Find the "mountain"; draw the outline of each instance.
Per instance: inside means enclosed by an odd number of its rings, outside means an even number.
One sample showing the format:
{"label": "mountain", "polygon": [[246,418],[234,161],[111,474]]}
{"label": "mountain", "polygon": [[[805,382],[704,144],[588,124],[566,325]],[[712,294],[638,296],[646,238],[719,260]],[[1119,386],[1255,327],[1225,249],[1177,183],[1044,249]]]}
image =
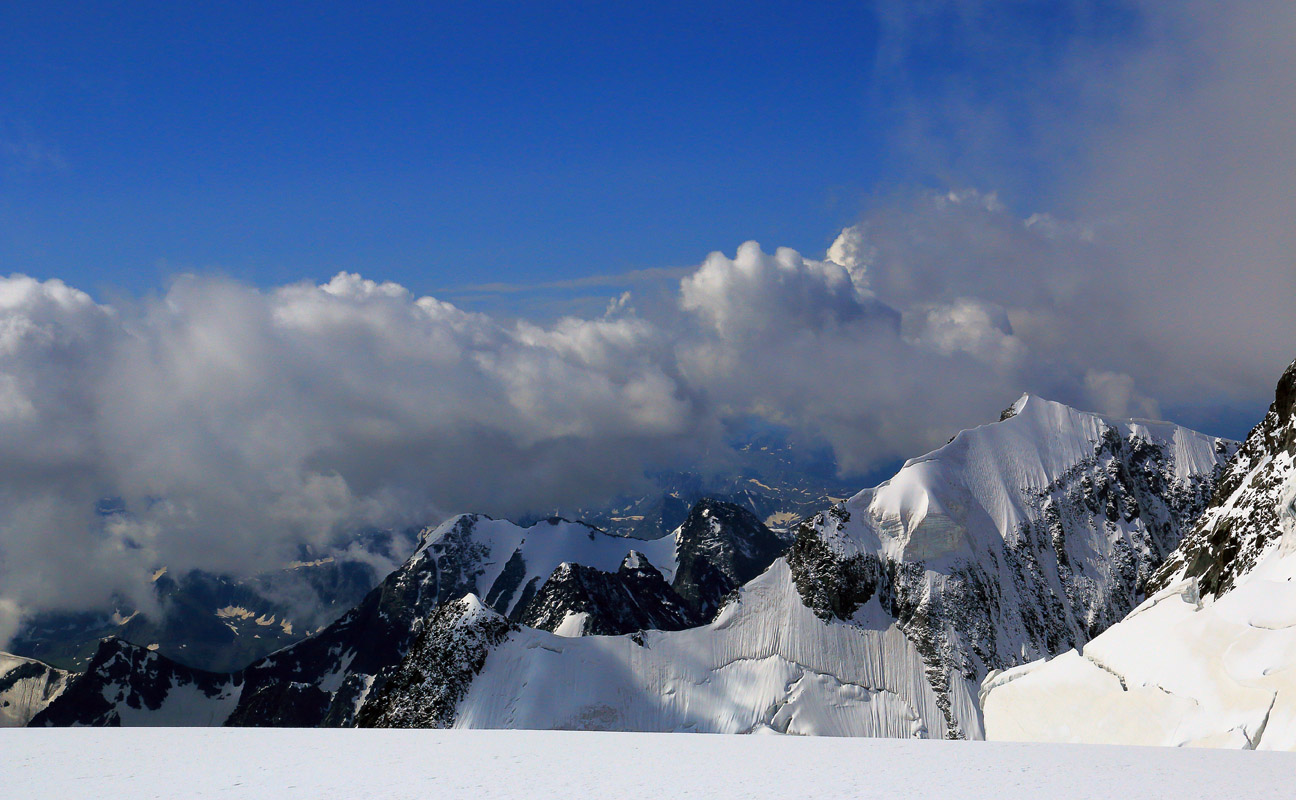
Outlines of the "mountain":
{"label": "mountain", "polygon": [[[906,463],[893,478],[801,523],[791,544],[743,508],[711,500],[699,502],[672,533],[649,542],[611,535],[588,525],[554,518],[525,527],[479,515],[461,515],[425,533],[414,555],[352,610],[326,628],[226,679],[241,690],[226,725],[514,727],[793,733],[979,739],[983,728],[974,692],[985,674],[1083,643],[1132,609],[1209,495],[1235,445],[1166,423],[1108,419],[1025,395],[997,422],[958,434],[946,446]],[[75,705],[60,697],[47,713]]]}
{"label": "mountain", "polygon": [[1156,592],[1122,621],[1080,649],[992,676],[982,689],[988,738],[1002,739],[1231,747],[1254,749],[1296,749],[1296,541],[1296,361],[1281,377],[1272,406],[1229,464],[1211,502],[1177,550],[1148,583]]}
{"label": "mountain", "polygon": [[1104,419],[1037,398],[1023,397],[997,423],[961,433],[943,448],[907,463],[893,479],[803,523],[790,552],[732,596],[709,625],[682,631],[650,631],[631,636],[566,639],[526,628],[515,629],[490,651],[450,721],[442,715],[436,724],[469,727],[593,728],[614,730],[775,731],[873,736],[980,737],[982,726],[974,692],[986,671],[1066,648],[1095,634],[1135,605],[1154,570],[1178,543],[1187,522],[1200,511],[1233,444],[1164,423]]}
{"label": "mountain", "polygon": [[1032,396],[1023,396],[995,423],[959,433],[944,447],[906,463],[895,477],[804,523],[787,560],[802,598],[822,619],[849,624],[858,610],[873,602],[892,620],[920,652],[927,681],[940,700],[941,718],[926,722],[950,737],[981,738],[977,690],[985,674],[1081,645],[1124,616],[1141,600],[1154,573],[1205,505],[1234,444],[1167,423],[1105,418]]}
{"label": "mountain", "polygon": [[69,677],[68,673],[38,661],[0,652],[0,727],[20,727],[25,725],[64,691]]}
{"label": "mountain", "polygon": [[150,646],[167,657],[211,672],[238,669],[323,627],[360,601],[381,577],[373,565],[403,561],[413,543],[387,532],[372,532],[356,537],[351,550],[321,555],[302,552],[300,561],[241,580],[194,569],[177,575],[162,567],[152,576],[151,589],[161,613],[142,613],[123,602],[110,612],[41,612],[27,619],[8,647],[21,656],[36,658],[68,670],[81,671],[97,651],[101,638],[116,637]]}
{"label": "mountain", "polygon": [[218,726],[231,712],[239,696],[240,684],[238,677],[192,669],[176,663],[147,649],[110,637],[102,641],[85,672],[70,681],[64,691],[35,716],[29,724],[34,727],[63,727],[73,725],[102,726]]}

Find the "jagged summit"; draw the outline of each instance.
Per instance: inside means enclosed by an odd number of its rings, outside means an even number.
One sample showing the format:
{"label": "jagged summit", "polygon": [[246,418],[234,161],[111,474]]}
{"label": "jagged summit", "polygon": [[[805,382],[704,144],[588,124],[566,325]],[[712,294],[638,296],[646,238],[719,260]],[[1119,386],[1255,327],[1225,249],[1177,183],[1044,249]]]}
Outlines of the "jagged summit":
{"label": "jagged summit", "polygon": [[644,556],[633,550],[616,572],[611,573],[569,562],[562,563],[548,579],[520,618],[523,625],[553,632],[561,636],[616,635],[645,630],[679,630],[701,624],[701,620]]}
{"label": "jagged summit", "polygon": [[850,620],[859,608],[875,599],[917,645],[927,665],[929,683],[940,697],[950,735],[978,736],[981,728],[975,691],[985,673],[1080,645],[1120,619],[1141,600],[1151,577],[1210,497],[1219,471],[1235,444],[1166,423],[1106,418],[1025,394],[1007,419],[961,432],[945,446],[907,462],[895,477],[855,496],[802,525],[788,560],[804,601],[825,619]]}
{"label": "jagged summit", "polygon": [[1151,597],[1116,625],[1082,647],[1045,662],[1032,662],[986,680],[983,690],[987,735],[1002,739],[1278,749],[1296,748],[1296,655],[1290,636],[1296,625],[1296,362],[1279,379],[1273,404],[1228,465],[1209,504],[1182,543],[1149,582]]}
{"label": "jagged summit", "polygon": [[676,569],[672,585],[699,620],[710,620],[727,595],[762,572],[788,548],[789,540],[775,533],[747,510],[735,504],[704,498],[693,507],[684,523],[674,532]]}

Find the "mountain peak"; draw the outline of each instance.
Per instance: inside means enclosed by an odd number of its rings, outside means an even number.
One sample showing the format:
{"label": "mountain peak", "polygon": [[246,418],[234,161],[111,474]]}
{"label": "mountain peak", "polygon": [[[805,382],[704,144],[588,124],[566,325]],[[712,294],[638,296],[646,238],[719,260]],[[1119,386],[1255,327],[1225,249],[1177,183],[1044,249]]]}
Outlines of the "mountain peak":
{"label": "mountain peak", "polygon": [[1296,362],[1292,362],[1277,383],[1274,400],[1262,421],[1254,428],[1228,465],[1210,505],[1201,516],[1180,547],[1153,578],[1153,589],[1163,589],[1184,578],[1198,579],[1200,593],[1219,596],[1227,593],[1260,562],[1282,535],[1281,516],[1286,513],[1288,487],[1296,478]]}

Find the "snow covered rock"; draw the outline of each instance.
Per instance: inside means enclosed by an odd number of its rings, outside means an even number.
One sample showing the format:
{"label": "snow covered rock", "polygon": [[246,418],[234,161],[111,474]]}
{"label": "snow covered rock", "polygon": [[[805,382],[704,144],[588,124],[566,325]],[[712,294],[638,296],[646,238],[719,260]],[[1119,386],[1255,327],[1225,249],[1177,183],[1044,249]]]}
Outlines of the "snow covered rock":
{"label": "snow covered rock", "polygon": [[980,738],[982,729],[975,693],[986,673],[1077,647],[1119,620],[1140,601],[1154,573],[1211,496],[1217,474],[1234,449],[1233,444],[1167,423],[1108,419],[1035,397],[1023,396],[996,423],[961,432],[942,448],[906,463],[896,476],[803,523],[788,558],[794,580],[806,604],[822,619],[849,621],[860,607],[874,599],[920,652],[926,680],[940,700],[941,718],[926,721],[951,737]]}
{"label": "snow covered rock", "polygon": [[1220,480],[1217,497],[1176,552],[1153,579],[1154,586],[1165,587],[1185,578],[1196,578],[1204,594],[1224,594],[1267,553],[1283,533],[1279,518],[1291,512],[1290,484],[1296,469],[1296,362],[1292,363],[1278,382],[1274,400],[1264,418],[1250,434]]}
{"label": "snow covered rock", "polygon": [[750,512],[735,504],[704,498],[693,507],[684,523],[672,533],[676,543],[673,588],[701,621],[712,618],[727,595],[758,575],[787,550],[790,542],[772,531]]}
{"label": "snow covered rock", "polygon": [[417,727],[446,728],[453,723],[458,703],[485,662],[489,649],[500,642],[515,626],[486,606],[472,594],[438,608],[406,656],[384,682],[382,688],[368,699],[357,715],[357,724],[363,727]]}
{"label": "snow covered rock", "polygon": [[668,561],[674,545],[640,542],[606,534],[585,524],[553,518],[527,527],[481,515],[460,515],[426,532],[418,549],[401,568],[389,576],[356,607],[322,631],[249,667],[244,673],[247,685],[240,703],[227,725],[350,726],[370,691],[380,689],[388,672],[401,661],[440,605],[472,593],[503,616],[521,616],[542,583],[563,561],[573,561],[615,571],[632,548],[657,547]]}
{"label": "snow covered rock", "polygon": [[700,620],[642,554],[632,550],[615,574],[568,562],[559,565],[527,607],[520,620],[522,624],[566,636],[623,634],[646,629],[679,630],[699,624]]}
{"label": "snow covered rock", "polygon": [[19,727],[27,725],[33,717],[47,706],[64,691],[69,677],[68,673],[38,661],[0,652],[0,727]]}
{"label": "snow covered rock", "polygon": [[1296,366],[1294,362],[1280,380],[1273,405],[1231,462],[1209,507],[1149,585],[1159,590],[1130,615],[1079,650],[1002,673],[987,680],[982,692],[988,739],[1296,749],[1296,506]]}
{"label": "snow covered rock", "polygon": [[650,631],[620,636],[561,637],[547,631],[520,627],[493,649],[458,706],[454,727],[716,732],[731,733],[773,732],[845,736],[942,737],[944,728],[928,728],[926,720],[940,720],[936,695],[926,683],[920,653],[875,602],[862,607],[849,624],[823,621],[802,603],[785,561],[779,559],[764,573],[740,589],[709,625],[680,631]]}
{"label": "snow covered rock", "polygon": [[37,727],[96,726],[218,726],[228,717],[239,697],[239,677],[188,668],[144,648],[113,638],[102,641],[85,672],[70,681],[61,693],[31,720],[30,726]]}

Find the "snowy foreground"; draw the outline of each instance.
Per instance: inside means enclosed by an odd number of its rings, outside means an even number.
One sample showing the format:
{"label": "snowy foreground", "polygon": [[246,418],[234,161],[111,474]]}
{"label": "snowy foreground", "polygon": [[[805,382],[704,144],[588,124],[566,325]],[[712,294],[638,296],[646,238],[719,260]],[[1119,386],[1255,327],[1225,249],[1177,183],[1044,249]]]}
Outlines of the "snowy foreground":
{"label": "snowy foreground", "polygon": [[0,731],[0,798],[67,797],[361,798],[470,797],[474,800],[520,797],[842,797],[1147,798],[1290,797],[1296,756],[1276,753],[1089,746],[763,736],[511,731],[194,729],[30,729]]}

